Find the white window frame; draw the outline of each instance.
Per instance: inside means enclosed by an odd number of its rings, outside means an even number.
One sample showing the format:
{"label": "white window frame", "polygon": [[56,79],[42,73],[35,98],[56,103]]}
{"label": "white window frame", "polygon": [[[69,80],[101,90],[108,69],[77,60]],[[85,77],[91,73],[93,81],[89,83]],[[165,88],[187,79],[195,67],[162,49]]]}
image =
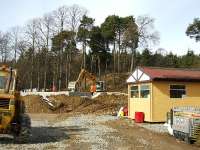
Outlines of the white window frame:
{"label": "white window frame", "polygon": [[[151,90],[151,88],[149,84],[141,84],[140,87],[140,91],[139,89],[140,93],[139,96],[140,94],[140,98],[145,99],[146,99],[150,98]],[[142,87],[141,89],[142,86],[148,86],[150,88],[148,89],[144,89],[149,91],[149,96],[147,97],[142,97],[141,94],[142,89],[141,91]]]}
{"label": "white window frame", "polygon": [[[140,90],[139,89],[139,85],[131,85],[130,88],[130,98],[140,98],[139,92]],[[132,97],[131,91],[132,92],[133,91],[138,91],[138,97]],[[138,90],[131,90],[132,86],[133,87],[136,86],[138,87]]]}

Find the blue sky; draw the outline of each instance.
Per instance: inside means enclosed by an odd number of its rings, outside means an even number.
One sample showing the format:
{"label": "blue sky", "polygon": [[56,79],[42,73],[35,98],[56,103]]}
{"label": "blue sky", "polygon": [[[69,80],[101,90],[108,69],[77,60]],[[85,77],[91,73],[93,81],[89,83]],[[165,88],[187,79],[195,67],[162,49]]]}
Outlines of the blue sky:
{"label": "blue sky", "polygon": [[152,48],[154,50],[160,47],[168,50],[179,55],[186,53],[188,49],[193,49],[198,55],[200,52],[200,42],[196,43],[193,39],[188,39],[190,38],[185,35],[185,31],[189,23],[192,23],[194,17],[200,17],[200,10],[199,12],[200,0],[5,0],[1,0],[0,7],[0,30],[5,31],[12,27],[17,25],[22,26],[29,20],[33,18],[42,16],[43,14],[51,11],[56,9],[60,6],[65,5],[80,4],[78,5],[85,7],[89,11],[88,15],[95,18],[97,24],[101,24],[104,20],[106,16],[114,14],[122,16],[133,15],[137,17],[139,15],[149,15],[155,19],[155,28],[159,31],[160,35],[160,44]]}

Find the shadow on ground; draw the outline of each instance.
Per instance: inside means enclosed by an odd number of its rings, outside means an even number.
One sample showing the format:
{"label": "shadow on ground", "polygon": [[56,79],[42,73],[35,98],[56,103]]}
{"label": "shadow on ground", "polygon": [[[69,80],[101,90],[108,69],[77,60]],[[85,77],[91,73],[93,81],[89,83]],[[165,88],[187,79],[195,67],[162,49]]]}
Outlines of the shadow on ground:
{"label": "shadow on ground", "polygon": [[[54,142],[58,142],[63,140],[67,140],[71,138],[70,137],[74,135],[78,135],[81,134],[81,131],[86,131],[89,129],[85,128],[81,128],[80,126],[69,126],[65,127],[32,127],[32,136],[30,138],[28,143],[26,144],[38,144]],[[2,137],[1,135],[0,140],[0,144],[10,144],[14,143],[13,139],[9,137]]]}

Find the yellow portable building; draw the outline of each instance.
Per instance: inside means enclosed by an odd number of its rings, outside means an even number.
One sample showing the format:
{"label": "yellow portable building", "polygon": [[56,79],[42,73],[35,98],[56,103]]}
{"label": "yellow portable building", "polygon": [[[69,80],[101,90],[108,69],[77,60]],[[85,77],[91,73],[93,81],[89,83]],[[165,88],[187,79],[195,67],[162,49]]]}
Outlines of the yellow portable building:
{"label": "yellow portable building", "polygon": [[128,83],[128,102],[129,116],[134,119],[135,115],[135,112],[143,112],[145,116],[145,121],[150,122],[166,122],[166,113],[172,108],[178,106],[189,106],[200,107],[200,70],[192,69],[188,69],[166,68],[144,67],[137,67],[133,73],[129,77],[126,82]]}

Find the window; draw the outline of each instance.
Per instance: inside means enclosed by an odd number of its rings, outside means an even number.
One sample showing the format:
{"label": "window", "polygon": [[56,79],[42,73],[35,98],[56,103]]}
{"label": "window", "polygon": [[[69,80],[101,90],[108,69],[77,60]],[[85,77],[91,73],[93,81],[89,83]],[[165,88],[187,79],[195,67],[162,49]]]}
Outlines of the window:
{"label": "window", "polygon": [[150,89],[149,85],[141,85],[140,90],[141,99],[142,98],[149,98],[150,94]]}
{"label": "window", "polygon": [[186,95],[185,86],[186,85],[170,85],[170,98],[182,98]]}
{"label": "window", "polygon": [[[0,90],[5,90],[6,86],[8,83],[7,84],[9,77],[9,73],[6,72],[5,74],[4,71],[0,71]],[[15,79],[13,74],[12,73],[11,81],[9,86],[9,90],[13,90],[14,79]]]}
{"label": "window", "polygon": [[131,92],[130,90],[131,94],[131,98],[138,98],[139,96],[138,86],[131,86],[131,90],[130,88]]}
{"label": "window", "polygon": [[7,77],[5,76],[0,76],[0,89],[4,89],[6,87]]}

